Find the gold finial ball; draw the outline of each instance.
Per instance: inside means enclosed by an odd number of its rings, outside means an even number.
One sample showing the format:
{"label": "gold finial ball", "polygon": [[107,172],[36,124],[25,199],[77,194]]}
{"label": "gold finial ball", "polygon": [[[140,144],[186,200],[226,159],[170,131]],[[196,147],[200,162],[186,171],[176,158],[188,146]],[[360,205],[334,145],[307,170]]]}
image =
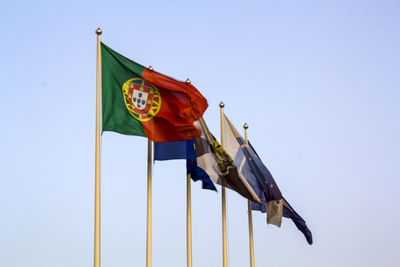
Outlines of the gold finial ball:
{"label": "gold finial ball", "polygon": [[97,35],[101,35],[102,34],[102,30],[99,28],[97,28],[95,32]]}
{"label": "gold finial ball", "polygon": [[224,106],[225,106],[223,102],[221,101],[219,105],[220,108],[224,108]]}
{"label": "gold finial ball", "polygon": [[190,84],[191,84],[191,82],[189,78],[187,78],[187,81],[186,79],[185,83]]}
{"label": "gold finial ball", "polygon": [[248,129],[248,127],[249,127],[247,123],[246,122],[243,126],[244,129]]}
{"label": "gold finial ball", "polygon": [[153,67],[151,65],[147,68],[152,71],[153,71]]}

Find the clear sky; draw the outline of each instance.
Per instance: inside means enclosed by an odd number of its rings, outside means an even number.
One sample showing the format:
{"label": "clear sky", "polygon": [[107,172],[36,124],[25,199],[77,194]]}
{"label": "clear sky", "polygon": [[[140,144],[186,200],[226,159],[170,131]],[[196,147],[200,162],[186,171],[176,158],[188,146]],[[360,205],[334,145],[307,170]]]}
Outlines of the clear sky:
{"label": "clear sky", "polygon": [[[102,41],[115,50],[139,63],[181,80],[189,78],[208,100],[209,107],[204,116],[215,136],[220,136],[218,102],[225,101],[225,112],[239,130],[245,121],[249,124],[249,139],[271,172],[285,197],[306,221],[314,236],[314,244],[310,247],[291,221],[284,219],[281,228],[266,225],[266,215],[253,211],[256,266],[399,266],[400,241],[398,195],[400,187],[400,1],[394,1],[213,1],[64,1],[4,1],[0,1],[0,81],[0,267],[84,267],[93,265],[93,244],[96,41],[95,29],[99,26],[103,29]],[[102,139],[102,267],[145,266],[146,198],[146,139],[106,132]],[[155,163],[153,182],[153,266],[170,267],[186,265],[186,189],[184,160]],[[200,183],[192,183],[193,241],[193,267],[222,266],[220,193],[202,190]],[[228,191],[228,251],[230,267],[249,266],[247,215],[247,202],[235,192]]]}

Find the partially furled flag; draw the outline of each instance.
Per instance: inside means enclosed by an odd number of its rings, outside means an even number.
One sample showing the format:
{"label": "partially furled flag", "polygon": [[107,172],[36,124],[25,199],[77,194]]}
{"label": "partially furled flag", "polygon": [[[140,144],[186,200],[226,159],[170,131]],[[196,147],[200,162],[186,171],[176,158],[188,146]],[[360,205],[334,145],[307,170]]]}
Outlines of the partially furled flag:
{"label": "partially furled flag", "polygon": [[201,168],[197,164],[196,153],[194,144],[194,140],[187,140],[185,141],[168,142],[160,143],[155,143],[154,150],[154,160],[165,160],[182,159],[186,159],[187,174],[191,174],[191,179],[195,181],[201,180],[203,189],[208,189],[217,191],[214,184],[211,180],[207,173]]}
{"label": "partially furled flag", "polygon": [[294,210],[290,205],[283,197],[278,187],[271,174],[259,157],[252,146],[247,144],[243,138],[225,115],[224,116],[224,139],[226,146],[226,150],[234,159],[235,164],[238,166],[240,172],[246,179],[261,200],[261,204],[252,202],[252,209],[267,213],[267,223],[276,225],[280,227],[282,219],[282,216],[291,219],[299,230],[303,233],[308,243],[312,245],[312,235],[305,222]]}
{"label": "partially furled flag", "polygon": [[199,119],[199,127],[202,131],[202,135],[194,140],[196,155],[197,165],[206,172],[213,182],[218,184],[227,186],[228,188],[232,189],[251,201],[260,202],[260,200],[244,177],[239,173],[233,160],[225,150],[221,146],[209,130],[203,118]]}
{"label": "partially furled flag", "polygon": [[192,125],[201,117],[208,106],[207,101],[190,82],[181,82],[145,67],[119,54],[101,42],[102,72],[102,131],[114,131],[122,134],[144,136],[156,142],[168,142],[193,139],[200,136],[201,132]]}

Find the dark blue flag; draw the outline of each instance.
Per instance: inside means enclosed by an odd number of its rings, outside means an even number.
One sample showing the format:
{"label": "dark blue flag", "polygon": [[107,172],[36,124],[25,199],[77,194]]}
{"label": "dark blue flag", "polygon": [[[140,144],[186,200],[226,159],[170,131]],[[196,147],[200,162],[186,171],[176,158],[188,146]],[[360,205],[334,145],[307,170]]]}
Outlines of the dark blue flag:
{"label": "dark blue flag", "polygon": [[303,233],[308,243],[312,245],[312,233],[308,228],[304,220],[299,216],[282,195],[282,194],[268,169],[263,163],[250,143],[246,145],[246,142],[226,116],[224,116],[224,138],[226,146],[226,151],[234,157],[234,161],[237,166],[240,166],[239,171],[245,178],[251,186],[261,201],[261,204],[259,203],[252,202],[252,209],[267,213],[267,222],[276,225],[280,228],[282,217],[290,218],[298,229]]}
{"label": "dark blue flag", "polygon": [[155,143],[154,156],[154,160],[165,160],[182,159],[186,159],[187,174],[191,174],[192,181],[197,181],[202,180],[202,189],[208,189],[217,191],[215,187],[208,174],[201,168],[197,164],[196,152],[194,144],[194,140],[186,140],[188,141],[183,141],[160,143]]}

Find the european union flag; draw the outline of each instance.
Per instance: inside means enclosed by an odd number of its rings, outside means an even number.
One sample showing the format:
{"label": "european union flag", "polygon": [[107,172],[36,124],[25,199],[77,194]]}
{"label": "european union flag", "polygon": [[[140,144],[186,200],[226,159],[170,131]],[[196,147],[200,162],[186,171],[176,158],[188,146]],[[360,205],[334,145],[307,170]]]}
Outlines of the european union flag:
{"label": "european union flag", "polygon": [[194,140],[189,140],[185,141],[170,142],[160,143],[155,143],[154,160],[165,160],[182,159],[186,159],[187,174],[191,174],[192,181],[197,181],[202,180],[202,189],[208,189],[218,191],[215,187],[208,174],[201,168],[197,164],[196,152],[194,142]]}

